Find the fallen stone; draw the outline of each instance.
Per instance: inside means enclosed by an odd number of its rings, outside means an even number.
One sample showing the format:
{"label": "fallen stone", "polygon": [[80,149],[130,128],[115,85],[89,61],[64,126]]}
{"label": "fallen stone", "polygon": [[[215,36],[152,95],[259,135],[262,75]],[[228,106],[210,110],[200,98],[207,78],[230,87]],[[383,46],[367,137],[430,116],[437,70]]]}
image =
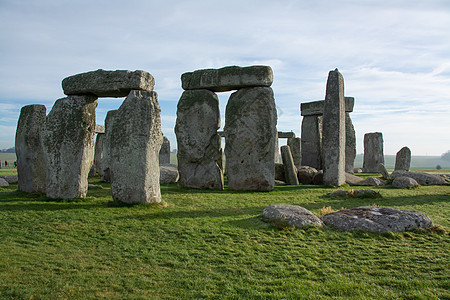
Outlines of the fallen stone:
{"label": "fallen stone", "polygon": [[323,170],[321,170],[317,172],[314,176],[312,182],[315,185],[322,185],[323,183]]}
{"label": "fallen stone", "polygon": [[291,148],[287,145],[281,147],[281,151],[282,159],[285,170],[286,182],[291,185],[298,185],[299,183],[297,175],[297,169],[294,163],[290,149]]}
{"label": "fallen stone", "polygon": [[184,90],[207,89],[214,92],[222,92],[253,87],[270,87],[273,81],[273,74],[272,69],[268,66],[254,66],[246,67],[230,66],[218,69],[206,69],[185,73],[181,75],[182,87]]}
{"label": "fallen stone", "polygon": [[400,177],[396,177],[392,182],[392,186],[398,188],[408,188],[415,187],[419,185],[417,181],[412,178],[404,176],[398,176]]}
{"label": "fallen stone", "polygon": [[63,91],[67,95],[78,95],[91,94],[101,97],[125,97],[133,90],[152,91],[155,83],[153,76],[149,73],[141,70],[134,71],[122,70],[109,71],[100,69],[98,70],[74,75],[63,79],[62,84]]}
{"label": "fallen stone", "polygon": [[303,184],[311,184],[313,181],[314,176],[315,176],[318,171],[315,168],[307,166],[301,166],[298,170],[297,174],[299,182]]}
{"label": "fallen stone", "polygon": [[0,178],[0,187],[9,187],[9,183],[3,178]]}
{"label": "fallen stone", "polygon": [[379,163],[377,166],[379,172],[382,176],[382,179],[387,180],[391,177],[390,176],[385,166],[383,165],[385,164]]}
{"label": "fallen stone", "polygon": [[284,181],[280,180],[275,180],[275,186],[283,186],[288,184]]}
{"label": "fallen stone", "polygon": [[175,183],[177,182],[179,178],[179,174],[177,165],[169,164],[164,164],[160,165],[160,184],[168,184]]}
{"label": "fallen stone", "polygon": [[421,172],[412,172],[399,170],[395,170],[391,175],[391,179],[395,179],[398,177],[409,177],[414,179],[418,184],[423,185],[441,185],[445,184],[445,180],[440,176]]}
{"label": "fallen stone", "polygon": [[356,185],[365,186],[386,186],[386,182],[379,178],[375,177],[369,177],[362,181],[358,184]]}
{"label": "fallen stone", "polygon": [[17,184],[18,182],[18,176],[12,175],[8,175],[4,176],[0,176],[0,178],[2,178],[6,180],[9,184]]}
{"label": "fallen stone", "polygon": [[300,228],[313,225],[316,226],[322,226],[322,221],[316,216],[308,210],[300,206],[295,205],[281,204],[271,205],[265,208],[262,213],[262,217],[265,221],[274,223],[280,227],[291,226],[291,227]]}
{"label": "fallen stone", "polygon": [[347,190],[349,191],[342,190],[338,190],[329,194],[329,196],[338,197],[359,198],[379,198],[381,197],[380,193],[370,189],[361,189],[359,190]]}
{"label": "fallen stone", "polygon": [[354,170],[354,173],[361,173],[364,171],[360,168],[354,168],[353,172]]}
{"label": "fallen stone", "polygon": [[364,181],[364,179],[358,176],[348,173],[346,173],[346,183],[352,186],[353,185],[360,185],[360,183]]}
{"label": "fallen stone", "polygon": [[410,167],[411,159],[411,150],[407,147],[403,147],[402,149],[397,152],[396,157],[395,166],[394,170],[402,170],[409,171]]}
{"label": "fallen stone", "polygon": [[332,213],[326,215],[321,218],[324,224],[335,227],[340,230],[348,231],[353,230],[361,230],[371,232],[376,232],[380,233],[387,232],[399,232],[410,231],[419,228],[430,228],[433,224],[430,218],[421,212],[409,210],[404,210],[386,207],[378,207],[364,206],[350,209],[345,209]]}

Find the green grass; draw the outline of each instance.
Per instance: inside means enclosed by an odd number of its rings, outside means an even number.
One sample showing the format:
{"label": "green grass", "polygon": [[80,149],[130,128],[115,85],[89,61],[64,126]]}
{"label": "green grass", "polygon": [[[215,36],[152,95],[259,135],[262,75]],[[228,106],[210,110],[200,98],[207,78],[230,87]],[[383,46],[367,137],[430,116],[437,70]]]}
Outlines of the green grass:
{"label": "green grass", "polygon": [[[25,194],[16,190],[17,184],[0,190],[0,299],[41,299],[124,299],[262,298],[283,299],[309,298],[314,299],[345,298],[356,299],[449,299],[450,237],[443,231],[450,231],[450,186],[398,190],[390,188],[377,188],[383,197],[378,199],[344,199],[325,196],[334,189],[317,186],[280,186],[271,192],[199,191],[179,188],[175,185],[161,186],[163,204],[124,206],[111,205],[110,187],[96,177],[89,180],[95,187],[90,189],[86,199],[55,201],[38,194]],[[310,228],[305,230],[279,229],[262,221],[259,216],[265,206],[277,203],[298,204],[317,214],[321,208],[331,206],[334,210],[372,204],[423,211],[439,226],[434,230],[400,233],[377,234],[360,232],[343,232],[328,228]]]}

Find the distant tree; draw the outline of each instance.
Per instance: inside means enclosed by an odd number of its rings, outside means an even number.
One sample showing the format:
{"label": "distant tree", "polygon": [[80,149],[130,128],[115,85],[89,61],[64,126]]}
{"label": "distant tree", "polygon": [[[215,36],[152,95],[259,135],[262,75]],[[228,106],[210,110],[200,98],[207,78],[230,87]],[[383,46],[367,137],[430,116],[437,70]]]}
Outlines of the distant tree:
{"label": "distant tree", "polygon": [[443,168],[439,165],[437,165],[436,168],[438,170],[442,169]]}
{"label": "distant tree", "polygon": [[443,160],[450,161],[450,150],[445,153],[441,155],[441,159]]}

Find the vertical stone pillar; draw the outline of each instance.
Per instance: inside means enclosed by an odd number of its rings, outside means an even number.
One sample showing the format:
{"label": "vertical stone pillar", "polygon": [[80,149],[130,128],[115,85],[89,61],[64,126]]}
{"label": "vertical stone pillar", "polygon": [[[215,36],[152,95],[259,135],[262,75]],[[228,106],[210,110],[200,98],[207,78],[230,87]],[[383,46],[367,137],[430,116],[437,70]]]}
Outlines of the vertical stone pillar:
{"label": "vertical stone pillar", "polygon": [[108,110],[105,120],[105,133],[102,148],[102,158],[100,168],[102,170],[103,174],[101,180],[101,181],[105,182],[109,182],[111,181],[110,170],[110,150],[111,132],[112,126],[114,119],[115,115],[117,114],[118,110],[110,110],[109,112]]}
{"label": "vertical stone pillar", "polygon": [[411,159],[411,150],[407,147],[406,146],[397,152],[396,157],[395,166],[395,170],[404,170],[409,171],[410,167]]}
{"label": "vertical stone pillar", "polygon": [[291,138],[288,138],[287,143],[287,145],[289,145],[294,162],[294,164],[298,169],[301,165],[301,138],[295,137]]}
{"label": "vertical stone pillar", "polygon": [[163,145],[162,143],[161,149],[159,153],[159,164],[161,165],[166,164],[170,164],[170,142],[168,138],[164,136],[163,137]]}
{"label": "vertical stone pillar", "polygon": [[323,123],[323,137],[322,144],[323,166],[324,176],[323,180],[325,185],[339,186],[345,183],[345,137],[346,133],[345,128],[345,110],[344,87],[344,81],[342,76],[337,69],[334,71],[330,71],[327,82],[326,97],[324,102]]}
{"label": "vertical stone pillar", "polygon": [[93,161],[94,154],[95,116],[95,109],[97,106],[97,96],[85,96],[69,96],[56,101],[52,109],[46,118],[41,133],[41,139],[46,161],[46,193],[48,198],[60,198],[64,199],[77,198],[85,198],[88,186],[88,174]]}
{"label": "vertical stone pillar", "polygon": [[315,168],[319,170],[322,169],[322,116],[316,115],[308,115],[303,117],[301,129],[301,166],[309,166]]}
{"label": "vertical stone pillar", "polygon": [[258,190],[265,191],[272,190],[274,186],[275,172],[274,152],[277,133],[276,125],[277,123],[277,117],[273,92],[271,88],[267,87],[255,87],[251,88],[243,88],[232,94],[229,99],[226,109],[226,120],[224,129],[226,136],[226,144],[225,149],[228,178],[228,187],[232,190]]}
{"label": "vertical stone pillar", "polygon": [[132,90],[122,104],[115,115],[111,130],[110,149],[110,154],[111,190],[114,201],[128,203],[144,203],[161,202],[159,158],[159,153],[163,140],[161,129],[160,107],[157,98],[156,92],[153,92]]}
{"label": "vertical stone pillar", "polygon": [[94,159],[89,176],[94,176],[98,173],[102,177],[104,173],[101,167],[101,163],[103,156],[103,143],[105,135],[104,133],[97,133],[95,144]]}
{"label": "vertical stone pillar", "polygon": [[383,144],[383,140],[382,133],[378,132],[372,133],[366,133],[364,136],[364,152],[363,167],[363,171],[369,173],[378,173],[378,163],[384,164]]}
{"label": "vertical stone pillar", "polygon": [[297,169],[294,163],[294,162],[289,145],[286,145],[281,147],[281,154],[284,167],[285,171],[286,182],[291,185],[298,185],[299,183],[297,175]]}
{"label": "vertical stone pillar", "polygon": [[18,185],[18,189],[27,193],[38,192],[45,192],[46,188],[46,170],[45,159],[41,143],[41,129],[45,120],[46,114],[46,107],[43,105],[29,105],[22,107],[17,126],[15,140],[15,148],[17,160]]}
{"label": "vertical stone pillar", "polygon": [[345,151],[345,169],[346,173],[354,174],[354,163],[356,156],[356,136],[354,127],[349,112],[346,112],[345,125],[346,138]]}
{"label": "vertical stone pillar", "polygon": [[223,173],[218,164],[220,150],[221,140],[220,136],[217,132],[220,126],[220,116],[218,98],[216,94],[207,90],[188,90],[183,92],[177,107],[177,117],[175,131],[177,139],[178,151],[177,155],[178,159],[178,168],[180,175],[179,181],[182,187],[204,189],[223,189]]}

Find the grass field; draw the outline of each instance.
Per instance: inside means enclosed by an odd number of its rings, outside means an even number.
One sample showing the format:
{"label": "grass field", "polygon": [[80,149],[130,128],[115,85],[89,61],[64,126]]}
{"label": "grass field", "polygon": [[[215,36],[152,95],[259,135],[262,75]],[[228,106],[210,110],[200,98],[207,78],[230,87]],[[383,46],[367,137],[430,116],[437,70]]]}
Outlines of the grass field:
{"label": "grass field", "polygon": [[[124,206],[111,205],[110,186],[93,177],[89,181],[96,186],[90,189],[86,199],[55,201],[41,195],[18,192],[16,184],[0,190],[0,299],[195,299],[199,298],[236,299],[240,298],[265,299],[331,299],[449,299],[450,238],[447,233],[450,229],[450,186],[437,187],[433,186],[407,190],[377,188],[383,197],[371,200],[331,198],[325,195],[334,189],[318,186],[283,186],[269,192],[200,191],[180,188],[175,185],[161,186],[163,204]],[[401,233],[376,234],[360,232],[341,232],[333,229],[312,227],[305,230],[279,229],[262,221],[260,215],[264,207],[276,203],[298,204],[318,214],[323,207],[330,207],[335,210],[363,205],[377,205],[418,210],[428,214],[437,226],[432,230]]]}

